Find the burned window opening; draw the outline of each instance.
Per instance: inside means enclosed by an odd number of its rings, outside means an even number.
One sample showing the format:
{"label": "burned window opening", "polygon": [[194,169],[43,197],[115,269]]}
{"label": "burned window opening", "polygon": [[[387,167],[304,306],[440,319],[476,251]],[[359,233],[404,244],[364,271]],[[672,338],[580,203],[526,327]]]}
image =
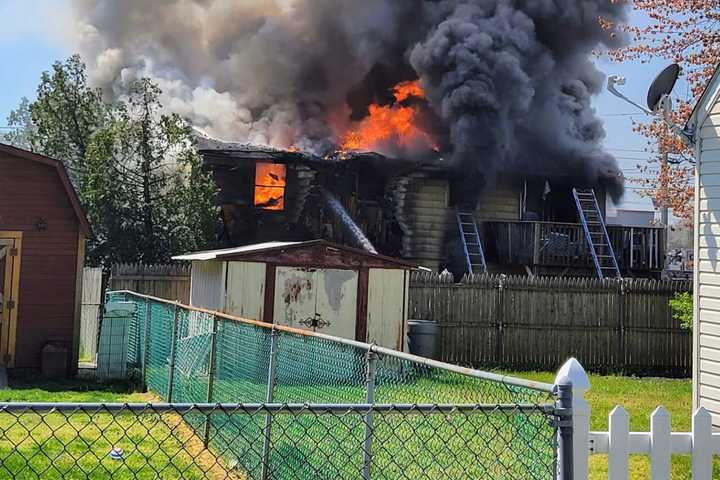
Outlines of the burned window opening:
{"label": "burned window opening", "polygon": [[285,208],[286,166],[284,164],[262,163],[256,163],[254,202],[255,207],[265,210],[283,211]]}

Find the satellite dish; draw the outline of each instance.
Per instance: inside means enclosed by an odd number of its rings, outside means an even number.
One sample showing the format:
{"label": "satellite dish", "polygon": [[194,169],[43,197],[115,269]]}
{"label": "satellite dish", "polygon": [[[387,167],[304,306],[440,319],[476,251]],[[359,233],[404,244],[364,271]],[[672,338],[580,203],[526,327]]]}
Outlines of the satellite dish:
{"label": "satellite dish", "polygon": [[617,75],[609,75],[607,82],[607,88],[609,92],[627,102],[640,110],[646,114],[655,118],[665,123],[673,132],[681,137],[686,144],[690,145],[694,145],[696,141],[696,134],[694,128],[689,125],[683,128],[673,123],[671,114],[672,104],[670,95],[681,72],[681,67],[676,64],[672,64],[664,69],[656,78],[649,89],[647,100],[648,109],[630,99],[619,91],[617,87],[625,85],[626,81],[624,77]]}
{"label": "satellite dish", "polygon": [[648,92],[647,101],[648,108],[654,112],[656,112],[662,107],[662,103],[666,102],[676,83],[681,71],[679,64],[671,64],[662,71],[654,80]]}

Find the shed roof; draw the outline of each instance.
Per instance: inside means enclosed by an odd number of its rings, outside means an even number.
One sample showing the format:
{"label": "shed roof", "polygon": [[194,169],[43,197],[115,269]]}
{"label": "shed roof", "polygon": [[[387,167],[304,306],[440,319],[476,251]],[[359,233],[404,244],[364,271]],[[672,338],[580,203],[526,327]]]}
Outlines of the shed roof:
{"label": "shed roof", "polygon": [[229,256],[236,256],[245,253],[263,252],[299,244],[301,242],[267,242],[257,244],[231,248],[207,251],[202,251],[173,257],[174,260],[195,261],[214,260]]}
{"label": "shed roof", "polygon": [[324,257],[332,256],[337,257],[338,255],[349,260],[354,259],[356,262],[348,261],[347,266],[366,264],[373,266],[391,268],[412,269],[417,268],[416,264],[407,261],[373,253],[323,240],[313,240],[301,242],[270,242],[225,249],[192,253],[173,257],[174,260],[193,261],[227,260],[250,261],[283,264],[301,264],[312,267],[316,261],[322,266]]}
{"label": "shed roof", "polygon": [[68,176],[65,166],[61,161],[42,155],[9,145],[0,143],[0,153],[3,153],[26,160],[35,162],[50,166],[56,170],[72,207],[78,220],[82,232],[88,236],[91,232],[91,228],[84,211],[80,203],[79,198]]}

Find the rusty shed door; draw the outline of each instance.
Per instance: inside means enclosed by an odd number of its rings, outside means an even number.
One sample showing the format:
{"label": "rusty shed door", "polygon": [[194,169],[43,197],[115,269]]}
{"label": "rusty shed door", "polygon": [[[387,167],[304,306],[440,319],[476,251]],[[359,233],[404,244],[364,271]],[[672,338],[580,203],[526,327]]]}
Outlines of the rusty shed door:
{"label": "rusty shed door", "polygon": [[12,366],[15,352],[15,334],[17,319],[19,288],[20,260],[21,234],[14,232],[0,232],[0,353],[0,366]]}
{"label": "rusty shed door", "polygon": [[355,338],[358,278],[358,271],[333,269],[316,269],[289,267],[278,267],[276,271],[276,283],[274,305],[274,319],[275,323],[351,339]]}

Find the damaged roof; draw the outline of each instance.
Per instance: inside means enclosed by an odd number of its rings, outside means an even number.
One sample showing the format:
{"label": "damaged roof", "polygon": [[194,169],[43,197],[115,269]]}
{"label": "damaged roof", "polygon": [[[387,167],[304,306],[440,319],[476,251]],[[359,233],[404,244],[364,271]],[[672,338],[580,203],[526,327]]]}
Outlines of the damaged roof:
{"label": "damaged roof", "polygon": [[396,165],[400,164],[417,167],[424,166],[445,167],[447,163],[436,155],[421,159],[393,158],[376,152],[366,151],[337,151],[324,155],[296,149],[281,149],[266,145],[262,145],[245,142],[235,142],[216,139],[196,129],[195,134],[198,150],[208,165],[234,165],[238,160],[262,162],[270,161],[286,163],[312,163],[325,166],[335,163],[345,163],[349,161],[384,163],[391,161]]}

